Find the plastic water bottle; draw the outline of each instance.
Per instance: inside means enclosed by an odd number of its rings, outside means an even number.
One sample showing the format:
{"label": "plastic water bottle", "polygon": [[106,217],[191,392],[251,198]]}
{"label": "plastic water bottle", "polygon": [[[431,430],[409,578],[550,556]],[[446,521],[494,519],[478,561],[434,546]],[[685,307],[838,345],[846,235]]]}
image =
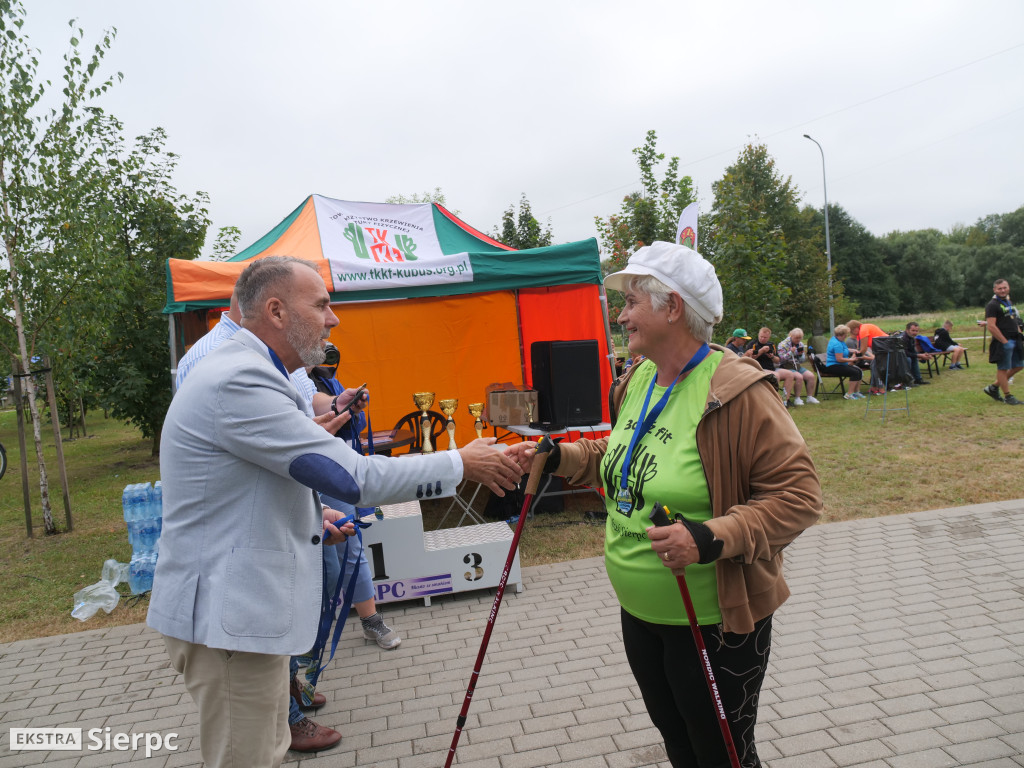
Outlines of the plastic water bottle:
{"label": "plastic water bottle", "polygon": [[152,590],[156,561],[156,555],[150,552],[133,555],[129,567],[128,581],[130,589],[133,594],[141,594]]}
{"label": "plastic water bottle", "polygon": [[152,508],[153,516],[156,521],[157,535],[157,541],[162,530],[162,481],[158,480],[153,484],[151,497],[152,499]]}
{"label": "plastic water bottle", "polygon": [[101,579],[114,587],[123,582],[127,582],[129,573],[129,564],[119,562],[113,559],[109,559],[104,562],[101,574]]}
{"label": "plastic water bottle", "polygon": [[133,552],[131,560],[127,567],[127,580],[133,594],[141,594],[152,589],[159,544],[159,538],[162,531],[162,483],[158,479],[154,484],[146,483],[137,483],[126,486],[123,492],[122,500],[129,539]]}
{"label": "plastic water bottle", "polygon": [[131,504],[133,484],[125,485],[122,496],[123,517],[126,523],[131,519]]}

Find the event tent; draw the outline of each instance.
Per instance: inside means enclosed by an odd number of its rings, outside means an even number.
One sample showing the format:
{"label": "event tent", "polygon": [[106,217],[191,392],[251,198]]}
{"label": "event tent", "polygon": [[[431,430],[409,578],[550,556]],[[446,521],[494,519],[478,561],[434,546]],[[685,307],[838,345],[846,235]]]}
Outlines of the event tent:
{"label": "event tent", "polygon": [[270,232],[227,262],[167,260],[167,312],[171,318],[172,360],[175,364],[187,345],[219,319],[219,313],[206,311],[225,306],[238,276],[249,260],[272,254],[287,254],[315,262],[332,297],[332,307],[340,321],[330,337],[341,353],[338,378],[351,387],[367,381],[371,396],[370,414],[374,430],[388,429],[413,409],[413,392],[433,391],[438,399],[459,398],[457,440],[462,445],[474,436],[467,404],[484,401],[486,386],[497,383],[531,386],[530,346],[534,341],[596,339],[599,346],[602,402],[611,380],[613,365],[597,243],[594,239],[518,252],[481,233],[437,204],[388,204],[348,202],[313,194]]}

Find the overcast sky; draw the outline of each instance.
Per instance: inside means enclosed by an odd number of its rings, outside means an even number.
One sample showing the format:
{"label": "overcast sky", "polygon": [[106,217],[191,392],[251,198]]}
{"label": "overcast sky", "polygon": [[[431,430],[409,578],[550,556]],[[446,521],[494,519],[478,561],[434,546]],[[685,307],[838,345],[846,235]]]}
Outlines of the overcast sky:
{"label": "overcast sky", "polygon": [[764,142],[783,176],[791,176],[807,205],[822,206],[822,158],[807,132],[824,147],[829,201],[842,206],[873,233],[970,224],[986,214],[1011,212],[1024,203],[1024,1],[842,2],[620,2],[345,2],[341,0],[174,0],[30,0],[26,32],[50,78],[58,79],[73,17],[77,18],[90,48],[110,26],[118,29],[105,69],[125,76],[101,104],[122,120],[130,137],[161,125],[181,160],[176,180],[181,191],[209,193],[213,227],[239,226],[242,248],[266,233],[311,193],[366,202],[442,188],[450,206],[472,225],[489,233],[509,205],[525,192],[539,220],[550,220],[556,243],[596,236],[593,218],[616,212],[624,195],[640,186],[632,148],[642,145],[647,129],[657,130],[659,150],[680,158],[681,170],[694,178],[703,211],[713,204],[712,186],[748,141]]}

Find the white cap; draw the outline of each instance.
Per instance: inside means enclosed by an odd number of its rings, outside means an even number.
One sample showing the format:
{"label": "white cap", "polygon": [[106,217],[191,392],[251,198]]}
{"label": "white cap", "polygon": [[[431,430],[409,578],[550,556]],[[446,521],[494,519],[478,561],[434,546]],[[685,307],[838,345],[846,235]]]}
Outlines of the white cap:
{"label": "white cap", "polygon": [[696,251],[683,245],[660,241],[656,241],[649,246],[641,247],[630,256],[625,269],[607,276],[604,281],[606,288],[625,292],[629,279],[634,276],[649,275],[656,278],[672,291],[678,293],[689,306],[708,323],[715,324],[721,321],[723,314],[723,298],[721,286],[713,266]]}

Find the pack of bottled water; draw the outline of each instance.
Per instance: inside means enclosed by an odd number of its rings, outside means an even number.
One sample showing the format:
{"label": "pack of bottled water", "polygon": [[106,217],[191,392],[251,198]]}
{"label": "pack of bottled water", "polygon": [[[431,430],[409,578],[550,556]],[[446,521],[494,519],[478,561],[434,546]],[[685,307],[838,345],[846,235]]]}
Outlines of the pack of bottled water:
{"label": "pack of bottled water", "polygon": [[152,484],[148,482],[131,484],[125,487],[122,496],[123,512],[133,553],[129,566],[128,583],[133,594],[141,594],[152,590],[153,580],[158,553],[158,543],[162,527],[162,484],[159,480]]}

